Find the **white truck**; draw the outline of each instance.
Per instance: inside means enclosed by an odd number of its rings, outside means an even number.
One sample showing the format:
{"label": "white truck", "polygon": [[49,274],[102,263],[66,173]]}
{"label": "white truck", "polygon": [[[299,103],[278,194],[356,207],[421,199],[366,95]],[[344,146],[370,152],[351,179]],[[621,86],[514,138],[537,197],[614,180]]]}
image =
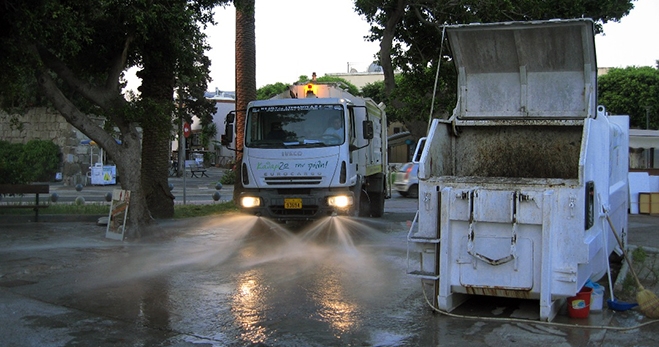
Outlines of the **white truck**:
{"label": "white truck", "polygon": [[[372,100],[351,95],[335,83],[309,83],[293,84],[289,90],[268,100],[251,101],[246,111],[243,158],[237,178],[241,180],[244,188],[238,201],[241,212],[265,217],[283,222],[315,220],[325,216],[341,215],[381,217],[383,213],[385,199],[390,197],[387,158],[387,123],[385,109]],[[229,119],[227,129],[229,133],[234,119]]]}
{"label": "white truck", "polygon": [[608,116],[603,106],[597,106],[597,75],[593,21],[586,19],[460,25],[450,26],[446,30],[458,75],[458,101],[450,119],[433,121],[420,159],[419,178],[419,209],[408,235],[408,273],[421,278],[424,290],[441,311],[452,311],[472,295],[490,296],[539,300],[539,319],[552,320],[565,299],[575,295],[589,279],[596,282],[606,274],[609,255],[618,245],[606,218],[608,214],[626,243],[628,196],[628,116]]}

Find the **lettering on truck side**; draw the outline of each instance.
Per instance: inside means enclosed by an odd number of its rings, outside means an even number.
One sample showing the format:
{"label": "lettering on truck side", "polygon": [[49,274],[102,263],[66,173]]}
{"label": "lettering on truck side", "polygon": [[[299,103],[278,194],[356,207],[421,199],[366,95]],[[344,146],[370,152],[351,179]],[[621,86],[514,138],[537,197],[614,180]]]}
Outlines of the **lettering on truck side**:
{"label": "lettering on truck side", "polygon": [[[277,162],[275,163],[267,161],[269,162],[258,162],[255,170],[262,171],[280,171],[289,170],[289,163],[283,162]],[[323,169],[328,167],[329,161],[323,162],[319,160],[315,162],[297,163],[294,164],[294,167],[299,169],[306,167],[309,172],[313,169]]]}
{"label": "lettering on truck side", "polygon": [[299,157],[303,155],[301,151],[283,151],[282,153],[282,157]]}

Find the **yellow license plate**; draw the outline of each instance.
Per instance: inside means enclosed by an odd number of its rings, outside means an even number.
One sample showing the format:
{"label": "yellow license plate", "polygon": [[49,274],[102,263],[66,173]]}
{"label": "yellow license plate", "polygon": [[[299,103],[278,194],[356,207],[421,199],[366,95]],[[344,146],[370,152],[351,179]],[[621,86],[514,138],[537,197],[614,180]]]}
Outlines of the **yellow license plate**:
{"label": "yellow license plate", "polygon": [[287,209],[301,209],[302,207],[302,199],[298,198],[286,198],[288,199],[284,199],[284,208]]}

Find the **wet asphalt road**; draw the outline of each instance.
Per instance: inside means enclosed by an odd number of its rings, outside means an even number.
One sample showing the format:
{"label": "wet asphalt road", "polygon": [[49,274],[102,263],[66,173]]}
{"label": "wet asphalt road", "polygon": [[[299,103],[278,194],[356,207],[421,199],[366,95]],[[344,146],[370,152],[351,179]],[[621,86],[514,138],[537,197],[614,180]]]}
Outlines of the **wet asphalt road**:
{"label": "wet asphalt road", "polygon": [[[259,218],[237,215],[161,222],[156,226],[161,236],[130,242],[120,242],[104,238],[105,228],[89,222],[39,223],[5,223],[0,229],[0,346],[463,346],[469,344],[479,346],[658,346],[657,324],[636,326],[648,321],[637,311],[592,313],[588,319],[570,319],[562,312],[551,325],[537,322],[537,301],[508,300],[475,296],[452,313],[469,317],[452,317],[434,312],[427,303],[420,282],[406,274],[406,238],[408,226],[416,210],[416,200],[394,196],[387,202],[383,219],[328,218],[310,226],[289,229]],[[587,325],[612,325],[615,329],[588,329]]]}

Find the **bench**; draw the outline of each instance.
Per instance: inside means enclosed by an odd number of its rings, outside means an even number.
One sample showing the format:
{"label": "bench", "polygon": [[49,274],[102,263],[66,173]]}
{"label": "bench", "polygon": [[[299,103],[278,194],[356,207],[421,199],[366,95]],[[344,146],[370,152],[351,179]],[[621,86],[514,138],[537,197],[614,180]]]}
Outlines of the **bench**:
{"label": "bench", "polygon": [[[209,177],[206,173],[206,168],[198,164],[196,161],[192,160],[186,160],[185,163],[186,168],[190,171],[191,175],[191,177],[201,178],[202,177]],[[199,176],[196,175],[199,174]]]}
{"label": "bench", "polygon": [[15,194],[23,195],[26,194],[36,194],[35,204],[0,204],[0,209],[11,208],[32,208],[35,212],[35,222],[38,222],[39,209],[48,207],[49,205],[39,203],[39,194],[49,194],[49,185],[45,184],[0,184],[0,194],[4,195]]}

